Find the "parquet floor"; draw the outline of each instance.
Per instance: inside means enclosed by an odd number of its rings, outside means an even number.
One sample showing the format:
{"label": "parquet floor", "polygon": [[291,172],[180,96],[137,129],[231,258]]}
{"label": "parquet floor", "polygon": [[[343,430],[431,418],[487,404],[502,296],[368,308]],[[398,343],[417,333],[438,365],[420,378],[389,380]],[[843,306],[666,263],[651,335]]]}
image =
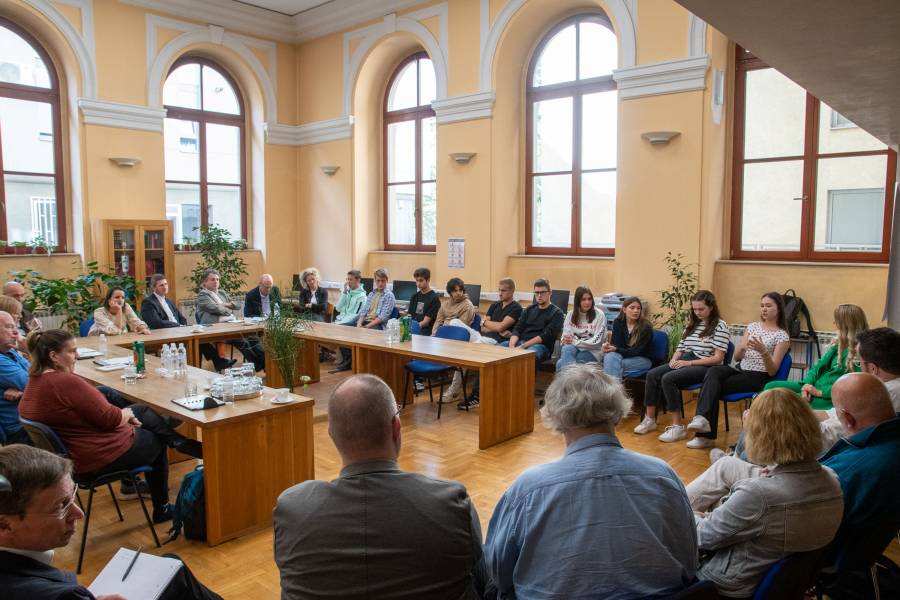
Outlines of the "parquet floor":
{"label": "parquet floor", "polygon": [[[477,410],[466,414],[447,404],[440,420],[436,420],[436,406],[430,405],[426,393],[419,395],[417,403],[407,407],[402,414],[403,440],[400,462],[401,468],[464,483],[475,503],[485,532],[494,507],[502,494],[516,477],[528,467],[557,459],[565,449],[562,437],[543,426],[537,412],[535,431],[484,451],[477,450]],[[132,548],[140,546],[155,554],[170,552],[181,556],[200,580],[226,598],[279,599],[280,595],[278,571],[272,556],[272,529],[267,529],[212,548],[181,538],[159,549],[154,548],[137,501],[122,502],[125,523],[118,522],[108,493],[101,491],[96,499],[81,582],[88,585],[121,545]],[[632,416],[620,425],[619,436],[625,448],[665,459],[686,483],[708,467],[708,451],[688,450],[683,443],[663,444],[652,435],[638,436],[630,432],[637,422],[637,416]],[[327,421],[318,418],[314,426],[316,475],[318,479],[332,480],[340,473],[340,459],[327,434]],[[316,399],[316,408],[327,410],[327,396],[347,374],[327,375],[327,365],[323,365],[323,381],[302,392]],[[68,547],[57,551],[54,564],[63,569],[75,571],[81,526]],[[734,443],[739,432],[740,415],[738,407],[732,407],[732,431],[726,435],[723,428],[719,438],[720,448]],[[194,467],[194,461],[172,465],[170,483],[173,501],[183,474]],[[550,373],[538,373],[538,389],[546,388]],[[687,405],[687,416],[693,415],[694,405]],[[663,416],[661,422],[668,423],[668,416]],[[164,532],[164,527],[157,527],[161,536]]]}

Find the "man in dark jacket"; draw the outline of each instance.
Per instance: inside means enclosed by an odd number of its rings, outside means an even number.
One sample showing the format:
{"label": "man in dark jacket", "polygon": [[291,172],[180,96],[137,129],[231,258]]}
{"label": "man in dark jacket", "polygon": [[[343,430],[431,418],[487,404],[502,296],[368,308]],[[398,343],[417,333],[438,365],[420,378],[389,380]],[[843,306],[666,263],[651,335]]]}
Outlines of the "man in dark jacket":
{"label": "man in dark jacket", "polygon": [[565,317],[564,313],[551,302],[551,289],[549,281],[545,279],[537,279],[534,284],[535,303],[525,309],[514,327],[508,343],[508,347],[519,347],[535,352],[538,364],[550,358],[556,341],[561,334]]}
{"label": "man in dark jacket", "polygon": [[245,296],[245,300],[243,310],[244,317],[267,317],[274,311],[279,310],[281,301],[280,290],[274,284],[273,277],[268,274],[263,274],[260,278],[258,286],[250,290]]}
{"label": "man in dark jacket", "polygon": [[[76,487],[71,477],[72,462],[48,452],[19,443],[0,448],[0,471],[11,483],[11,491],[0,491],[0,587],[4,600],[90,600],[96,598],[88,589],[78,584],[75,574],[57,569],[50,564],[53,557],[53,549],[66,546],[75,532],[75,522],[85,516],[75,499]],[[166,600],[222,600],[219,596],[200,584],[186,566],[182,566],[160,597]],[[97,600],[122,598],[114,596],[99,596]]]}
{"label": "man in dark jacket", "polygon": [[167,297],[169,286],[165,275],[158,273],[151,276],[150,285],[151,293],[142,301],[141,310],[141,319],[152,329],[177,327],[187,325],[187,321],[183,314],[178,310],[174,302]]}

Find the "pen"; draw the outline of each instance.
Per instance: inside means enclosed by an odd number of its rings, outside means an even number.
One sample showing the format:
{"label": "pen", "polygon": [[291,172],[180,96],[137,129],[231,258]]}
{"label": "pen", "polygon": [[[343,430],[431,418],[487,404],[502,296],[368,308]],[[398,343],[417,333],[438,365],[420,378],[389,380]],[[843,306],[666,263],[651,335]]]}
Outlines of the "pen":
{"label": "pen", "polygon": [[142,551],[142,546],[137,549],[127,569],[122,577],[122,582],[126,579],[133,567]]}

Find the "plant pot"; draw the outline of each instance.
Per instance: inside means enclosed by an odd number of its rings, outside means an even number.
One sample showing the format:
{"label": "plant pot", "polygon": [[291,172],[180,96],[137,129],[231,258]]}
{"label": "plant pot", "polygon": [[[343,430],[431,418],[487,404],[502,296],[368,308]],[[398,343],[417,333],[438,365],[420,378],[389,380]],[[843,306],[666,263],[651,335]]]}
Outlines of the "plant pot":
{"label": "plant pot", "polygon": [[48,253],[46,248],[42,247],[35,247],[33,252],[34,254],[43,255],[47,255]]}
{"label": "plant pot", "polygon": [[14,246],[13,249],[13,254],[18,255],[26,255],[28,252],[29,248],[26,246]]}

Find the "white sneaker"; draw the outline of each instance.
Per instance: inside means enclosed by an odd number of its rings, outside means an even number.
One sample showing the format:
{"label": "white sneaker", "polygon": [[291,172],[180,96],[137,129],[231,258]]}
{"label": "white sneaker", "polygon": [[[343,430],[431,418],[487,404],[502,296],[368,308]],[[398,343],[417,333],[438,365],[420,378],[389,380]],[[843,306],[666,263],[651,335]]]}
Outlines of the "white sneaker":
{"label": "white sneaker", "polygon": [[695,415],[692,420],[687,426],[687,429],[690,430],[701,433],[707,433],[711,432],[711,429],[709,421],[701,415]]}
{"label": "white sneaker", "polygon": [[650,417],[645,417],[642,422],[638,425],[633,430],[635,434],[644,434],[648,433],[657,429],[657,424],[656,420]]}
{"label": "white sneaker", "polygon": [[715,446],[715,440],[709,438],[699,437],[695,437],[687,443],[687,447],[693,449],[699,449],[710,448]]}
{"label": "white sneaker", "polygon": [[687,436],[685,427],[681,425],[669,425],[665,430],[658,438],[661,442],[674,442],[683,439]]}
{"label": "white sneaker", "polygon": [[453,402],[462,394],[462,381],[459,372],[456,371],[450,385],[445,391],[442,397],[442,402],[447,403]]}
{"label": "white sneaker", "polygon": [[725,451],[719,448],[713,448],[710,452],[709,456],[710,460],[710,464],[712,464],[727,454]]}

